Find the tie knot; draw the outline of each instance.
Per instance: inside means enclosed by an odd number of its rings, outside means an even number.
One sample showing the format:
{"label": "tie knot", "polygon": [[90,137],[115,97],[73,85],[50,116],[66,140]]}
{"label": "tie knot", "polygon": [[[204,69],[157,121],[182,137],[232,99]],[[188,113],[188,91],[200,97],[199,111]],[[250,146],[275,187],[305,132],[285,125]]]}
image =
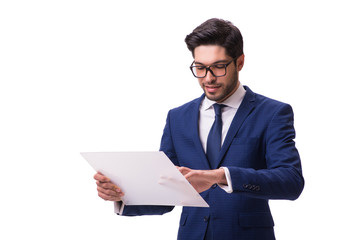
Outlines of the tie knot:
{"label": "tie knot", "polygon": [[226,106],[222,104],[218,104],[216,103],[214,104],[213,105],[213,106],[215,113],[216,116],[221,116],[221,111],[222,107]]}

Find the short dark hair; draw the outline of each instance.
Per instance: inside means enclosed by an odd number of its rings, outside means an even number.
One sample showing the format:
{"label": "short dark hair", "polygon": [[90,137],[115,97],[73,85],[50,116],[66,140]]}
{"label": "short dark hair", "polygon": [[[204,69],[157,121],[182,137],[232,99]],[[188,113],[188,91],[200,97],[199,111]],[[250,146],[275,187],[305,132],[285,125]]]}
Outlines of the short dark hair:
{"label": "short dark hair", "polygon": [[236,58],[243,54],[243,39],[240,30],[229,21],[217,18],[213,18],[206,21],[193,30],[193,32],[186,36],[185,41],[189,50],[192,52],[194,58],[194,49],[201,45],[218,45],[224,47],[226,50],[227,55]]}

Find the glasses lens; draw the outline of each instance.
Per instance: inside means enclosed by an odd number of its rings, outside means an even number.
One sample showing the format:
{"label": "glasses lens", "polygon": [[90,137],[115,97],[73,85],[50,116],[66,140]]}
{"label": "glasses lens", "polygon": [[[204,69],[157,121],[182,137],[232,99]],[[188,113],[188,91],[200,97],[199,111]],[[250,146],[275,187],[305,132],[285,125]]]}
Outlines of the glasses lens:
{"label": "glasses lens", "polygon": [[226,68],[225,64],[216,64],[218,65],[214,65],[210,67],[210,68],[214,75],[218,77],[223,76],[226,74]]}
{"label": "glasses lens", "polygon": [[[226,65],[224,64],[217,64],[212,66],[211,66],[208,68],[212,74],[216,77],[226,76]],[[207,72],[207,67],[203,66],[192,66],[191,69],[195,77],[202,78],[206,76]]]}
{"label": "glasses lens", "polygon": [[206,72],[206,67],[202,66],[193,66],[192,69],[193,72],[196,77],[205,77],[207,70]]}

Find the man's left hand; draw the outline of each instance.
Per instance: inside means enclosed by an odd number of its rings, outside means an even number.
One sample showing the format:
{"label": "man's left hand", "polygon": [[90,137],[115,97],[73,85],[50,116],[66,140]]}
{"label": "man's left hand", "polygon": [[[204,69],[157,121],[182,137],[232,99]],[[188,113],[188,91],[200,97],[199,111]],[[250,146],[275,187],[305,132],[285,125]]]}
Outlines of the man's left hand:
{"label": "man's left hand", "polygon": [[195,170],[185,167],[177,167],[178,169],[185,177],[195,189],[198,193],[200,193],[209,189],[212,185],[217,184],[227,185],[226,177],[225,176],[225,172],[223,168],[212,170]]}

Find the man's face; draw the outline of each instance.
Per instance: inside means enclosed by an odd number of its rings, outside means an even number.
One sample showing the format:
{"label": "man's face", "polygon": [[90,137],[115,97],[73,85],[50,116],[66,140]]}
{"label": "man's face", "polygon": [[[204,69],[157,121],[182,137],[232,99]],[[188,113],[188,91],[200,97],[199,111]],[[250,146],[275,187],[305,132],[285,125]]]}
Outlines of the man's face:
{"label": "man's face", "polygon": [[[217,102],[222,102],[234,93],[240,84],[238,80],[238,73],[241,69],[244,61],[244,55],[240,56],[235,64],[233,60],[226,68],[226,75],[221,77],[215,77],[209,70],[206,75],[206,76],[202,78],[198,78],[199,83],[205,94],[209,99]],[[233,58],[226,54],[226,48],[216,45],[202,45],[194,48],[194,65],[199,66],[204,66],[206,67],[215,64],[225,64],[230,62]]]}

